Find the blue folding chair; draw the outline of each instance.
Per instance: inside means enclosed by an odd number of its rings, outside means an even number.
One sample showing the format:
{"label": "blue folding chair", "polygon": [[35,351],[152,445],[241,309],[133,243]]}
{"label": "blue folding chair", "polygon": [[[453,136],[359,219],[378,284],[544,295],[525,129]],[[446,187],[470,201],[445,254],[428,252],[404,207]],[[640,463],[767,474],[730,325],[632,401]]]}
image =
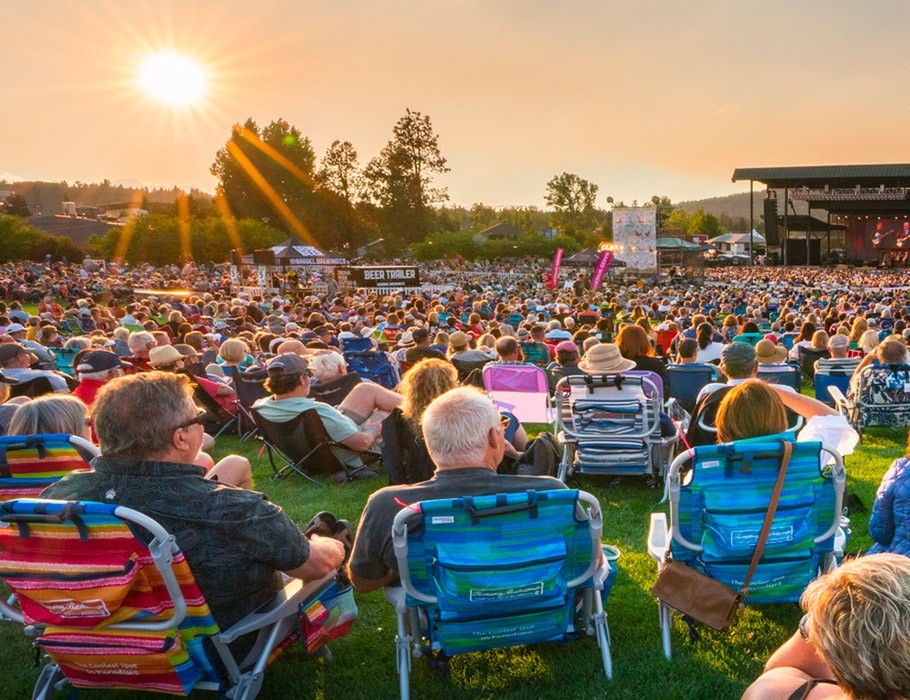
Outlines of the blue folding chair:
{"label": "blue folding chair", "polygon": [[708,384],[717,380],[717,371],[714,366],[703,364],[671,364],[666,367],[670,378],[670,397],[676,399],[683,408],[691,413],[694,409],[698,395],[702,388]]}
{"label": "blue folding chair", "polygon": [[847,395],[853,372],[841,372],[834,370],[827,372],[817,371],[814,376],[814,393],[816,399],[834,407],[835,402],[829,390],[831,386],[839,390],[842,394]]}
{"label": "blue folding chair", "polygon": [[[784,434],[726,444],[697,447],[680,454],[672,463],[668,473],[670,512],[669,528],[666,513],[652,513],[647,549],[660,570],[668,559],[684,563],[738,591],[748,569],[779,471],[783,450],[782,441],[792,441],[792,435]],[[845,536],[840,529],[846,474],[841,456],[816,442],[795,442],[771,530],[745,600],[747,604],[796,602],[810,581],[836,564],[836,555],[842,556]],[[671,658],[671,608],[659,600],[660,624],[664,655]]]}
{"label": "blue folding chair", "polygon": [[402,587],[386,587],[386,597],[396,607],[398,631],[395,644],[402,700],[408,699],[411,649],[417,656],[429,651],[442,659],[469,652],[554,641],[567,641],[595,633],[606,678],[612,678],[609,629],[600,593],[610,568],[607,558],[601,559],[602,514],[597,500],[588,493],[572,490],[530,492],[426,501],[403,508],[393,522],[392,539]]}
{"label": "blue folding chair", "polygon": [[802,373],[800,367],[794,364],[775,364],[773,365],[759,365],[757,373],[757,378],[772,384],[778,384],[791,387],[798,393],[801,391],[802,383]]}

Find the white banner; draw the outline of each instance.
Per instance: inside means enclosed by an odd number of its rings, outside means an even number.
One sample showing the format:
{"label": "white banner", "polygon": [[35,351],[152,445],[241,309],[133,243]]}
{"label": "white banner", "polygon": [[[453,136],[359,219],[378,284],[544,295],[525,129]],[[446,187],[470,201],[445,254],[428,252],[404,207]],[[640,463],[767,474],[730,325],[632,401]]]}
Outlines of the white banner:
{"label": "white banner", "polygon": [[656,224],[656,208],[625,208],[613,210],[613,253],[615,258],[627,264],[627,270],[644,271],[657,271]]}

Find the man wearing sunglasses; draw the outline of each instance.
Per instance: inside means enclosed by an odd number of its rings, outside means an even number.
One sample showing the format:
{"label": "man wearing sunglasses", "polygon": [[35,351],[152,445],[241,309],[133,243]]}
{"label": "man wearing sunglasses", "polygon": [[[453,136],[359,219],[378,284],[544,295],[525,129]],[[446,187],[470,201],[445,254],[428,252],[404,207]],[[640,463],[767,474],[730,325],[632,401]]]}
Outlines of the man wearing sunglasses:
{"label": "man wearing sunglasses", "polygon": [[345,551],[341,541],[316,535],[305,538],[290,518],[261,493],[227,486],[206,478],[204,469],[192,463],[202,444],[202,417],[192,400],[192,390],[185,376],[156,371],[113,379],[100,390],[92,413],[103,456],[94,459],[91,470],[74,472],[41,493],[44,498],[113,503],[138,510],[154,518],[174,535],[222,630],[273,598],[281,586],[281,572],[307,581],[322,578],[341,565]]}

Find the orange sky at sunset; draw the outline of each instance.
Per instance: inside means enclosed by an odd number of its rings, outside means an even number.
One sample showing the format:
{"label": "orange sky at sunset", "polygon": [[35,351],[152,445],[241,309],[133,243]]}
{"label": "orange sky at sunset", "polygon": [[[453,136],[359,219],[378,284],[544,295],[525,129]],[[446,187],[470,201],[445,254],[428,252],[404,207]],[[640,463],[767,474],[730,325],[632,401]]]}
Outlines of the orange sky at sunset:
{"label": "orange sky at sunset", "polygon": [[[547,179],[568,170],[600,185],[598,204],[605,208],[607,195],[628,201],[663,193],[677,200],[742,191],[728,180],[735,166],[910,162],[904,124],[910,109],[902,62],[910,9],[908,3],[786,2],[674,1],[400,0],[333,2],[302,0],[188,0],[173,2],[47,0],[27,3],[0,0],[0,21],[6,28],[0,49],[1,81],[0,177],[51,180],[137,179],[147,184],[215,187],[208,168],[235,121],[285,118],[310,138],[319,156],[335,138],[352,141],[364,166],[390,138],[393,125],[408,107],[430,115],[452,171],[437,181],[448,188],[453,204],[542,205]],[[179,108],[153,98],[136,77],[150,53],[174,51],[198,63],[206,74],[200,102]]]}

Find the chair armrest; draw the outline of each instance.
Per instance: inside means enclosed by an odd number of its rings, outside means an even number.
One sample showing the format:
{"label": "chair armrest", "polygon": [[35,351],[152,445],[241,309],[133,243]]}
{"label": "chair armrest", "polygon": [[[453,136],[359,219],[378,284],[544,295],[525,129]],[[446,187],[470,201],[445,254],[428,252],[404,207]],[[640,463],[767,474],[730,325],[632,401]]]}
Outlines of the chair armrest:
{"label": "chair armrest", "polygon": [[838,386],[830,385],[828,387],[828,391],[832,399],[833,399],[838,410],[845,410],[849,408],[849,401]]}
{"label": "chair armrest", "polygon": [[294,578],[289,579],[282,590],[278,592],[272,600],[246,616],[229,628],[221,632],[218,638],[221,642],[228,644],[245,635],[276,623],[292,615],[297,614],[300,604],[317,593],[327,584],[332,582],[336,574],[334,572],[321,579],[307,582]]}
{"label": "chair armrest", "polygon": [[666,513],[652,513],[650,519],[650,524],[648,536],[648,553],[654,560],[658,562],[658,567],[662,564],[669,546],[669,531]]}

